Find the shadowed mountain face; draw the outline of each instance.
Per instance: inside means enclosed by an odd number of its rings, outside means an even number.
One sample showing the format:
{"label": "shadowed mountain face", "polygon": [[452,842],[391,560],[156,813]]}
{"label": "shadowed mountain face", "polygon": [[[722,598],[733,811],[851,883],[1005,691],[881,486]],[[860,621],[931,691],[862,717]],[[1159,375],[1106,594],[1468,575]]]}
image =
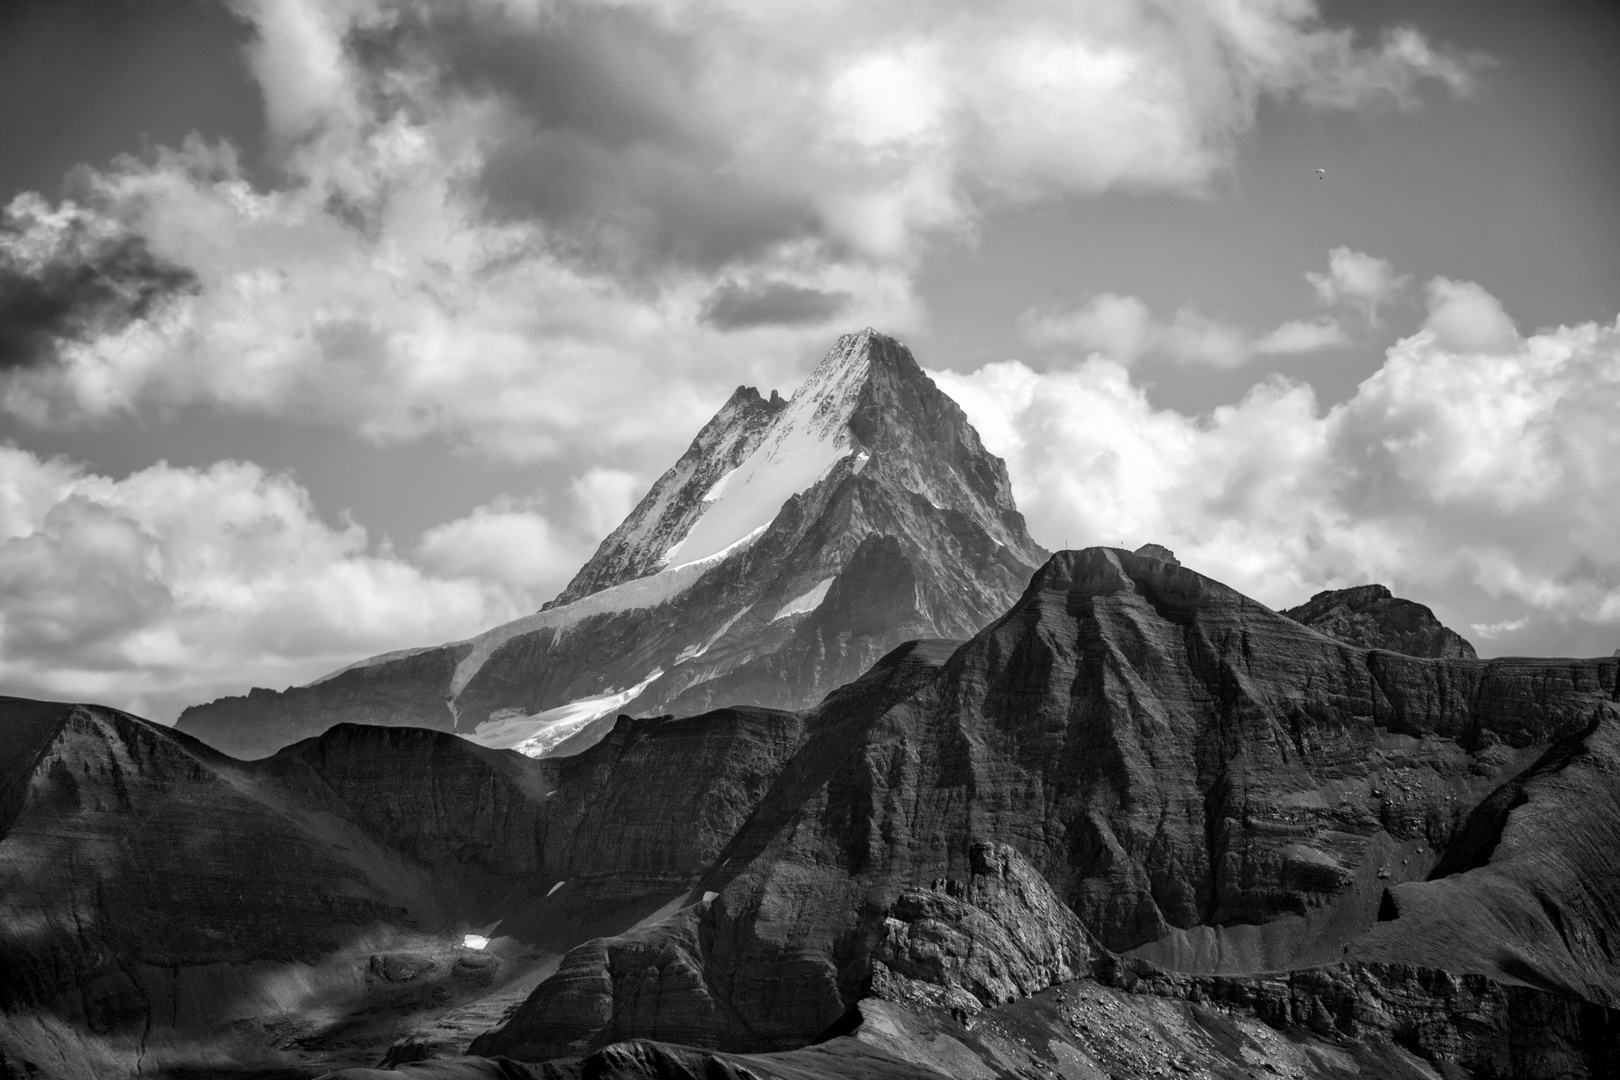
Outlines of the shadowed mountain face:
{"label": "shadowed mountain face", "polygon": [[[402,950],[439,974],[391,996],[402,1017],[431,1006],[433,989],[451,1000],[465,987],[450,980],[462,934],[499,918],[541,870],[541,807],[550,782],[541,763],[471,745],[450,735],[413,729],[340,728],[258,764],[236,762],[181,734],[108,709],[6,699],[0,709],[0,1059],[30,1063],[51,1076],[116,1077],[187,1063],[206,1068],[286,1063],[276,1044],[300,1040],[347,1019],[366,994],[369,958]],[[387,1027],[362,1035],[390,1038]]]}
{"label": "shadowed mountain face", "polygon": [[[1165,1070],[1237,1078],[1260,1068],[1300,1077],[1601,1077],[1620,1062],[1620,661],[1419,658],[1336,641],[1164,558],[1096,548],[1054,556],[1007,613],[968,640],[907,644],[810,710],[726,709],[684,718],[620,719],[601,742],[572,757],[533,762],[433,733],[346,728],[246,766],[131,718],[86,709],[99,745],[151,744],[140,760],[169,762],[148,786],[117,785],[95,755],[56,764],[81,728],[21,710],[0,784],[8,970],[43,972],[9,982],[5,1054],[32,1061],[70,1036],[86,1055],[176,1053],[180,1035],[234,1047],[275,1040],[231,1011],[149,982],[112,1021],[75,1011],[104,976],[88,957],[147,957],[136,915],[85,916],[113,903],[93,880],[186,881],[215,866],[231,885],[156,890],[173,924],[216,927],[345,986],[344,1016],[376,1015],[399,985],[365,972],[408,971],[433,933],[488,932],[502,972],[532,956],[531,980],[437,1045],[426,1033],[403,1038],[390,1060],[472,1049],[413,1069],[417,1076],[1140,1076]],[[183,988],[233,945],[211,940],[136,961]],[[360,1064],[333,1047],[344,1024],[281,1004],[277,1016],[304,1015],[303,1045],[335,1064]],[[133,838],[187,807],[206,807],[168,837],[198,830],[201,860]],[[238,929],[227,909],[251,872],[287,896]],[[420,935],[410,947],[344,944],[381,928]],[[253,863],[211,837],[255,837]],[[406,797],[401,778],[426,773],[432,796]],[[47,911],[56,937],[34,930]]]}
{"label": "shadowed mountain face", "polygon": [[512,747],[534,756],[574,752],[605,734],[617,712],[690,714],[729,704],[806,709],[906,639],[969,636],[1011,606],[1046,553],[1031,540],[1014,505],[1004,465],[985,450],[960,409],[927,378],[903,344],[871,330],[844,337],[789,402],[741,387],[553,603],[544,610],[468,641],[369,659],[304,687],[223,699],[186,710],[178,726],[227,752],[254,757],[340,722],[413,725],[456,731],[492,747]]}

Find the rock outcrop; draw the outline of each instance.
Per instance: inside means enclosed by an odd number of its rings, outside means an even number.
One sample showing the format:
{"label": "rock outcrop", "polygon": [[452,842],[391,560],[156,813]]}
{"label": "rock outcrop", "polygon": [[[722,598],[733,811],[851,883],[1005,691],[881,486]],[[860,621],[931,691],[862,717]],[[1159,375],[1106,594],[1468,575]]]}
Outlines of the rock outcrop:
{"label": "rock outcrop", "polygon": [[1010,607],[1046,554],[1029,536],[1014,503],[1003,462],[986,451],[960,408],[935,386],[900,342],[870,330],[843,338],[789,402],[741,387],[556,599],[539,612],[463,642],[370,658],[304,686],[277,692],[260,689],[185,710],[179,727],[232,754],[255,757],[342,722],[420,726],[463,733],[487,746],[515,748],[535,756],[576,752],[609,730],[618,712],[691,714],[731,704],[806,709],[907,639],[969,636]]}
{"label": "rock outcrop", "polygon": [[[1076,915],[1054,895],[1045,880],[1010,845],[975,843],[969,854],[970,875],[966,884],[951,878],[938,879],[929,889],[909,889],[897,899],[884,923],[884,936],[875,951],[873,961],[874,990],[882,996],[975,1010],[1033,995],[1051,986],[1089,974],[1097,950]],[[939,987],[947,992],[939,1000],[921,986]]]}
{"label": "rock outcrop", "polygon": [[[1610,1008],[1619,968],[1602,964],[1619,928],[1604,875],[1617,859],[1609,802],[1616,781],[1602,763],[1619,720],[1615,661],[1425,659],[1336,642],[1187,569],[1160,559],[1097,548],[1054,557],[1016,605],[893,702],[834,700],[804,716],[803,737],[692,891],[692,905],[665,923],[579,947],[506,1025],[477,1040],[474,1050],[541,1060],[640,1036],[736,1052],[782,1051],[806,1042],[871,991],[876,964],[913,983],[934,967],[982,1004],[1005,987],[1027,988],[1047,951],[989,945],[1021,920],[972,902],[982,844],[1010,844],[1104,951],[1153,970],[1206,978],[1243,978],[1352,962],[1387,964],[1389,934],[1422,907],[1423,970],[1561,992],[1600,1011]],[[1497,863],[1509,857],[1505,844],[1481,845],[1499,808],[1511,806],[1516,851],[1540,851],[1566,874],[1548,879],[1538,927],[1524,932],[1512,963],[1446,945],[1480,929],[1466,907],[1416,898],[1445,879],[1464,883],[1482,845]],[[1594,812],[1610,821],[1555,839],[1506,784],[1545,794],[1570,820]],[[1000,955],[997,979],[980,978],[973,941]],[[1529,909],[1513,899],[1501,919]]]}
{"label": "rock outcrop", "polygon": [[1421,657],[1449,657],[1475,659],[1477,655],[1472,645],[1454,631],[1442,625],[1429,608],[1416,602],[1395,597],[1386,586],[1373,584],[1346,589],[1319,592],[1304,604],[1282,611],[1283,615],[1336,639],[1363,648],[1385,649]]}

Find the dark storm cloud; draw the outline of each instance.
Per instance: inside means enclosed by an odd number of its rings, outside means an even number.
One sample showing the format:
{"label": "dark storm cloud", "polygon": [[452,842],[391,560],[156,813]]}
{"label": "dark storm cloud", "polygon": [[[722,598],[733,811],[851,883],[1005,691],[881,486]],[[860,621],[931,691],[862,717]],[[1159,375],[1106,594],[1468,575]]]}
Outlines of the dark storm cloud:
{"label": "dark storm cloud", "polygon": [[769,281],[746,286],[728,282],[711,294],[704,308],[703,320],[719,329],[728,331],[769,325],[786,326],[814,323],[826,320],[840,313],[852,297],[843,292],[824,292],[779,281]]}
{"label": "dark storm cloud", "polygon": [[9,216],[0,223],[0,371],[46,363],[55,358],[60,341],[87,340],[148,316],[163,300],[198,288],[194,273],[155,256],[141,237],[90,238],[79,223],[67,226],[68,234],[51,255],[35,265],[19,256],[24,230]]}
{"label": "dark storm cloud", "polygon": [[416,22],[394,25],[386,38],[367,43],[368,63],[387,67],[412,54],[428,61],[450,88],[499,99],[509,111],[509,128],[489,156],[480,181],[490,209],[499,215],[544,221],[567,254],[584,262],[636,276],[675,266],[713,270],[754,256],[778,243],[817,234],[817,218],[802,198],[775,192],[736,176],[730,169],[735,133],[724,130],[691,91],[703,65],[695,39],[634,10],[564,8],[532,27],[429,8],[417,9]]}

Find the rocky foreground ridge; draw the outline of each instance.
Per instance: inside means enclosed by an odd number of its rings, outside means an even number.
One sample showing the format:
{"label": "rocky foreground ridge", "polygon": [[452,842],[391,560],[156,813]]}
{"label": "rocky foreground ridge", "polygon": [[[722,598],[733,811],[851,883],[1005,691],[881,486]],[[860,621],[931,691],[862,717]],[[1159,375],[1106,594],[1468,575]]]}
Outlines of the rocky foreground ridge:
{"label": "rocky foreground ridge", "polygon": [[788,402],[741,387],[561,593],[540,612],[466,641],[371,658],[305,686],[222,699],[185,710],[178,727],[229,753],[254,757],[342,722],[429,727],[535,755],[578,750],[603,734],[619,711],[693,713],[728,704],[807,709],[906,639],[968,636],[1009,608],[1046,554],[1029,536],[1014,503],[1003,462],[986,451],[960,408],[923,373],[903,343],[869,330],[844,337]]}
{"label": "rocky foreground ridge", "polygon": [[[234,762],[183,736],[105,711],[16,703],[0,793],[5,1060],[56,1075],[119,1075],[108,1062],[179,1076],[199,1060],[358,1067],[392,1033],[394,1075],[595,1077],[1292,1076],[1602,1077],[1620,1065],[1620,661],[1420,657],[1338,641],[1163,558],[1095,548],[1053,556],[1009,611],[969,640],[911,642],[810,710],[725,709],[683,718],[620,718],[603,741],[574,756],[533,762],[433,733],[344,728],[256,763]],[[478,991],[453,941],[469,928],[490,935],[488,985]],[[136,882],[174,929],[157,934],[116,899],[115,882]],[[290,899],[253,909],[254,927],[225,925],[256,874]],[[184,809],[193,819],[146,845],[136,838]],[[433,775],[433,799],[410,798],[402,776]],[[434,1009],[433,986],[462,994]],[[196,860],[175,845],[194,829]]]}

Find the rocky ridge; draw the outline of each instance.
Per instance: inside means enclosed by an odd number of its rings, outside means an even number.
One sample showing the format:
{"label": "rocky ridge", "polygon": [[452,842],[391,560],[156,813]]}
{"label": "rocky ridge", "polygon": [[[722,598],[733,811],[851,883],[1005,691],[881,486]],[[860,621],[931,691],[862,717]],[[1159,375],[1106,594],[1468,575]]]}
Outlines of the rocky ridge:
{"label": "rocky ridge", "polygon": [[[346,1062],[388,1030],[401,1038],[387,1059],[412,1076],[1248,1076],[1262,1061],[1293,1077],[1604,1077],[1620,1055],[1620,780],[1620,660],[1420,658],[1336,641],[1164,558],[1093,548],[1054,556],[1005,615],[968,639],[909,642],[809,710],[730,708],[688,717],[619,718],[605,739],[576,755],[534,762],[435,732],[342,728],[256,763],[236,763],[181,735],[100,710],[12,702],[0,785],[7,969],[31,973],[9,982],[0,1053],[57,1075],[118,1075],[156,1064]],[[404,1030],[438,985],[487,1004],[473,1056],[406,1062],[468,1047]],[[220,927],[180,950],[137,918],[105,917],[93,882],[174,882],[156,901],[171,929]],[[231,995],[198,991],[236,938],[285,959],[233,967]],[[251,929],[232,924],[250,869],[275,882]],[[446,937],[467,928],[490,936],[491,985]],[[108,747],[134,740],[148,763],[140,786],[103,764]],[[92,1016],[108,963],[135,987]],[[329,1000],[287,994],[290,971],[319,984]],[[196,863],[161,838],[197,831]],[[87,730],[95,736],[61,769],[55,760]],[[251,865],[229,842],[254,837]],[[217,1002],[249,1002],[254,1023]],[[60,929],[35,933],[40,911]]]}
{"label": "rocky ridge", "polygon": [[463,934],[499,919],[521,901],[541,867],[539,838],[548,778],[543,765],[423,729],[341,728],[258,763],[237,762],[184,735],[110,709],[0,698],[0,1074],[114,1078],[186,1067],[221,1071],[343,1059],[344,1047],[397,1036],[391,1023],[452,1005],[535,966],[457,948]]}
{"label": "rocky ridge", "polygon": [[178,726],[231,753],[254,757],[340,722],[413,725],[455,731],[488,745],[537,755],[575,752],[606,732],[618,711],[694,713],[729,704],[806,709],[906,639],[968,636],[1008,608],[1046,554],[1029,538],[1000,460],[987,452],[960,409],[931,382],[900,342],[870,330],[843,338],[789,402],[741,387],[552,604],[537,613],[463,642],[371,658],[305,686],[278,692],[260,689],[185,710]]}
{"label": "rocky ridge", "polygon": [[[972,953],[945,963],[945,934],[928,931],[935,953],[913,949],[918,927],[972,892],[978,844],[1011,844],[1102,951],[1147,971],[1221,980],[1347,964],[1345,979],[1389,969],[1419,936],[1428,946],[1406,982],[1475,976],[1491,986],[1550,992],[1605,1012],[1615,1006],[1615,892],[1607,870],[1620,856],[1610,825],[1557,832],[1552,820],[1521,812],[1538,797],[1495,794],[1514,782],[1536,787],[1568,817],[1609,813],[1607,802],[1571,802],[1570,792],[1614,792],[1605,749],[1619,720],[1614,661],[1420,659],[1328,640],[1214,582],[1165,561],[1098,549],[1054,557],[1012,611],[952,653],[906,697],[881,708],[825,708],[807,713],[802,741],[675,918],[636,933],[582,945],[505,1025],[474,1042],[474,1051],[542,1061],[634,1037],[757,1054],[803,1045],[871,991],[877,963],[913,982],[926,970],[970,970]],[[1424,890],[1469,888],[1458,852],[1491,849],[1486,867],[1546,902],[1507,900],[1497,926],[1523,925],[1487,949],[1456,947],[1480,935],[1471,913],[1448,902],[1423,903]],[[1490,806],[1513,806],[1513,824],[1534,837],[1488,846]],[[962,883],[931,900],[907,891],[936,878]],[[1002,971],[1041,966],[1001,955]]]}
{"label": "rocky ridge", "polygon": [[1331,637],[1362,648],[1379,648],[1421,657],[1452,657],[1474,659],[1477,655],[1471,643],[1440,622],[1429,608],[1416,602],[1395,597],[1386,586],[1373,584],[1344,589],[1319,592],[1303,605],[1283,610],[1282,614]]}

